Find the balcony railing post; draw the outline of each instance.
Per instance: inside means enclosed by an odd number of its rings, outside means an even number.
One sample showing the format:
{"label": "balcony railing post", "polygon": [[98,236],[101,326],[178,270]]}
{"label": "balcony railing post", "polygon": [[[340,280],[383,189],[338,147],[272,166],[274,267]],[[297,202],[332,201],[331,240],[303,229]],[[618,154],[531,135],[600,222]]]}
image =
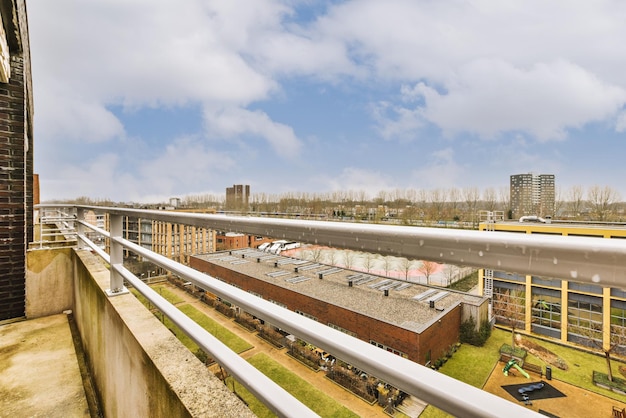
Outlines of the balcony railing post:
{"label": "balcony railing post", "polygon": [[86,235],[86,228],[79,221],[85,221],[87,210],[82,208],[77,208],[77,220],[76,225],[77,237],[77,247],[80,251],[80,249],[84,249],[88,247],[81,237]]}
{"label": "balcony railing post", "polygon": [[124,285],[123,278],[117,271],[116,267],[122,267],[123,263],[123,245],[116,240],[122,238],[123,228],[123,215],[110,215],[110,222],[110,289],[105,290],[108,296],[114,296],[127,293],[129,292]]}

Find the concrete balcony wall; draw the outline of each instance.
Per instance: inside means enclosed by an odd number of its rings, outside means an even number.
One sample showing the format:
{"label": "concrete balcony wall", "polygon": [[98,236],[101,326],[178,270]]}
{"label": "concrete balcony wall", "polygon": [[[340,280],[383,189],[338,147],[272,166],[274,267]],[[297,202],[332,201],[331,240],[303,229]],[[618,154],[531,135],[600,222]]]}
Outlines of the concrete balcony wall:
{"label": "concrete balcony wall", "polygon": [[[27,293],[32,296],[29,306],[34,315],[45,315],[56,309],[64,310],[70,300],[92,377],[95,383],[104,416],[126,416],[175,417],[196,416],[219,417],[254,417],[249,409],[191,353],[178,340],[168,329],[131,294],[109,297],[104,293],[109,283],[109,272],[98,257],[85,250],[55,249],[29,252],[29,284],[34,287],[31,292],[27,287]],[[59,298],[58,303],[50,301],[54,298]]]}
{"label": "concrete balcony wall", "polygon": [[72,259],[74,251],[71,247],[50,249],[34,249],[28,251],[26,259],[27,270],[26,279],[26,317],[30,319],[57,314],[73,308],[74,297],[73,278],[72,272],[73,268],[73,263]]}

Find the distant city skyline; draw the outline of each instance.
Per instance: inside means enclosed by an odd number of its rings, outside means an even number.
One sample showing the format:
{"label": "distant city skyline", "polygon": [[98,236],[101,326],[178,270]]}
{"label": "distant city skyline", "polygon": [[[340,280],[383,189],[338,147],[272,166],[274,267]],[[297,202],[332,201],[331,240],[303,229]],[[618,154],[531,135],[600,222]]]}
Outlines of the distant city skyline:
{"label": "distant city skyline", "polygon": [[573,186],[610,186],[626,199],[625,169],[622,159],[626,152],[626,55],[620,39],[626,39],[626,4],[618,1],[584,2],[419,2],[409,0],[292,2],[273,0],[209,2],[199,0],[110,2],[102,0],[86,2],[33,0],[28,2],[35,112],[35,172],[40,175],[42,201],[83,196],[131,202],[166,202],[170,197],[203,194],[222,195],[227,184],[249,184],[255,193],[281,194],[287,192],[325,193],[340,190],[364,190],[371,198],[383,189],[506,188],[512,173],[555,173],[562,192]]}

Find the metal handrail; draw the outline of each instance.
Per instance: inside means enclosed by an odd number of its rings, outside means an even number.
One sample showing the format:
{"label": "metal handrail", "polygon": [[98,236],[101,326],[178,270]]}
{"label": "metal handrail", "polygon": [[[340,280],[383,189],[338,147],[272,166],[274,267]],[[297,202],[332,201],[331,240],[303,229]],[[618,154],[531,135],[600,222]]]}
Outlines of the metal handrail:
{"label": "metal handrail", "polygon": [[466,266],[556,278],[608,287],[626,288],[626,240],[596,238],[592,237],[557,236],[496,231],[484,231],[369,224],[220,215],[91,206],[76,206],[76,208],[132,217],[145,218],[230,232],[244,232],[250,234],[375,253]]}
{"label": "metal handrail", "polygon": [[[384,350],[295,313],[144,248],[120,237],[110,236],[111,245],[119,245],[172,272],[197,286],[228,300],[250,313],[327,351],[339,358],[403,391],[456,416],[472,417],[537,416],[535,412]],[[213,357],[232,375],[279,416],[310,416],[311,411],[290,395],[261,374],[250,370],[250,365],[220,343],[216,343],[215,338],[184,315],[137,278],[120,264],[112,264],[112,272],[120,275],[131,284],[173,321],[203,349]],[[233,218],[206,219],[193,217],[186,222],[181,222],[188,214],[171,218],[158,211],[119,210],[107,207],[116,215],[135,216],[154,219],[151,215],[158,214],[158,219],[208,227],[216,222],[229,223]],[[88,238],[83,234],[80,239],[87,242]],[[83,223],[87,227],[93,230],[99,229]],[[290,225],[280,223],[281,227],[286,228]],[[323,230],[329,234],[328,227],[324,226]],[[237,228],[242,227],[238,222],[234,222]]]}

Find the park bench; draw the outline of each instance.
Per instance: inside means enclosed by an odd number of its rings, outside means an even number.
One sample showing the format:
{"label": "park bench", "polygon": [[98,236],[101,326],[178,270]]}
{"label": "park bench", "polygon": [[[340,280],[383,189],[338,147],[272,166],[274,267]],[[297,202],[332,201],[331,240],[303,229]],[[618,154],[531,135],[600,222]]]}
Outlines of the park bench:
{"label": "park bench", "polygon": [[527,371],[531,371],[536,373],[540,375],[541,378],[543,375],[543,370],[542,366],[534,364],[528,363],[524,363],[522,367],[523,369]]}

